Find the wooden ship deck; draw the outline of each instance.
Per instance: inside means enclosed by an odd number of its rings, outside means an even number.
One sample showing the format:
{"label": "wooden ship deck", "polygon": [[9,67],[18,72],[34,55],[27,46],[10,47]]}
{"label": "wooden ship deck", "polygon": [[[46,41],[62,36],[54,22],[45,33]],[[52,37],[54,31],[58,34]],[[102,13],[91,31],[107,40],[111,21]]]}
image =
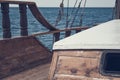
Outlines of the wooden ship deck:
{"label": "wooden ship deck", "polygon": [[[3,38],[4,39],[0,40],[0,80],[53,80],[52,77],[54,77],[54,70],[53,71],[52,70],[52,68],[53,64],[50,68],[51,61],[53,55],[52,51],[48,50],[36,37],[38,35],[52,34],[54,38],[54,42],[58,41],[60,38],[60,32],[64,31],[65,33],[65,37],[66,37],[70,36],[71,32],[71,30],[74,30],[76,33],[83,30],[87,29],[89,27],[85,27],[67,28],[62,30],[58,29],[49,23],[42,15],[36,5],[36,3],[32,2],[16,0],[0,0],[2,16],[2,24],[3,34]],[[14,4],[19,5],[20,19],[20,37],[14,38],[12,36],[11,31],[11,27],[9,13],[9,4]],[[48,29],[48,32],[39,32],[35,34],[29,35],[28,29],[27,12],[27,7],[31,11],[33,15],[38,21],[40,23],[47,29]],[[72,78],[70,79],[66,78],[66,79],[64,77],[60,79],[57,79],[55,75],[55,79],[54,80],[73,80]],[[71,72],[74,74],[77,72],[73,69]],[[119,14],[115,17],[118,18],[120,17]],[[90,79],[82,79],[85,80],[92,80]],[[73,79],[76,80],[82,80],[80,79]],[[60,68],[60,66],[58,63],[58,67]],[[50,79],[49,76],[51,75],[52,75]],[[117,12],[116,10],[116,13],[119,13],[119,11]],[[56,68],[54,64],[54,68],[55,69]],[[116,78],[115,80],[117,80]],[[53,58],[54,60],[54,57]],[[51,71],[51,74],[50,73]]]}
{"label": "wooden ship deck", "polygon": [[[60,32],[64,31],[70,33],[64,36],[70,36],[71,30],[75,30],[77,32],[89,28],[87,27],[81,27],[62,29],[63,30],[58,29],[52,25],[43,17],[41,13],[37,7],[36,3],[34,2],[15,0],[0,0],[2,16],[2,21],[1,19],[2,25],[3,38],[0,41],[0,80],[48,80],[48,74],[50,66],[51,59],[53,54],[52,54],[51,50],[47,49],[36,37],[38,35],[52,34],[54,38],[53,40],[55,40],[52,42],[58,41],[60,38]],[[12,34],[11,27],[11,18],[9,14],[9,5],[11,4],[17,5],[19,6],[20,18],[20,36],[18,37],[14,37],[13,39],[11,32]],[[48,28],[48,32],[40,32],[30,35],[28,33],[28,27],[27,13],[27,9],[29,9],[38,22],[43,25],[47,30]]]}
{"label": "wooden ship deck", "polygon": [[1,80],[48,80],[48,75],[50,64],[51,63],[47,63],[43,65],[39,65],[31,69],[27,70],[23,72],[18,73],[14,75],[7,77]]}

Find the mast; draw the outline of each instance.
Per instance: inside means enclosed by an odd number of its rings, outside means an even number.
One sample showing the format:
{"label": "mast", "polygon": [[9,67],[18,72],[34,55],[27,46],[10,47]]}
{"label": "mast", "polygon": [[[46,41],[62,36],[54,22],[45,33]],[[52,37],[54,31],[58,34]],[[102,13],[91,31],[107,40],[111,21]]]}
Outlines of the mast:
{"label": "mast", "polygon": [[115,19],[120,19],[120,0],[116,0],[115,7]]}

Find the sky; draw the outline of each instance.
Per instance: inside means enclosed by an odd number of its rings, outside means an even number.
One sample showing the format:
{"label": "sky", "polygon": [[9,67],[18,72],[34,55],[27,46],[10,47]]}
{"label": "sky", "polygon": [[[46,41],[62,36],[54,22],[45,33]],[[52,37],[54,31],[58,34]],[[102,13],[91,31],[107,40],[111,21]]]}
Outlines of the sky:
{"label": "sky", "polygon": [[[89,7],[114,7],[115,3],[115,0],[87,0],[86,6]],[[32,1],[36,2],[37,6],[42,7],[59,7],[59,6],[62,1],[63,0],[30,0],[28,1]],[[75,3],[76,0],[69,0],[69,3],[70,1],[69,5],[72,7]],[[67,6],[67,2],[68,0],[64,0],[64,6]],[[81,0],[77,0],[79,1]],[[85,0],[83,0],[83,1],[84,1]]]}

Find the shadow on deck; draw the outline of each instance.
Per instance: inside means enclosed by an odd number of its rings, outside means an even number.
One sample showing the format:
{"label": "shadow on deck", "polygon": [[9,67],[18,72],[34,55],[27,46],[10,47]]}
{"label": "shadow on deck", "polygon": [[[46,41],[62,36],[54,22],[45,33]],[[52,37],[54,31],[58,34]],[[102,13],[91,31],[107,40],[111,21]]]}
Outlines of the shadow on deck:
{"label": "shadow on deck", "polygon": [[27,70],[23,72],[21,72],[17,74],[3,79],[4,80],[48,80],[47,76],[48,78],[48,73],[50,65],[50,63],[46,63],[48,64],[40,65],[29,70]]}

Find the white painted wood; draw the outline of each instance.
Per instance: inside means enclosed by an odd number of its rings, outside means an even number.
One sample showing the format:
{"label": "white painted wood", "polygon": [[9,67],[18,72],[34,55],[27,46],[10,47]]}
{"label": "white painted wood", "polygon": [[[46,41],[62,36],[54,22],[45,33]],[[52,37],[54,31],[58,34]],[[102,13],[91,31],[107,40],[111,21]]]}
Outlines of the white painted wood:
{"label": "white painted wood", "polygon": [[53,50],[64,49],[120,49],[120,20],[118,19],[115,20],[112,20],[101,24],[93,27],[89,29],[83,31],[69,37],[63,39],[57,42],[56,41],[53,47]]}

